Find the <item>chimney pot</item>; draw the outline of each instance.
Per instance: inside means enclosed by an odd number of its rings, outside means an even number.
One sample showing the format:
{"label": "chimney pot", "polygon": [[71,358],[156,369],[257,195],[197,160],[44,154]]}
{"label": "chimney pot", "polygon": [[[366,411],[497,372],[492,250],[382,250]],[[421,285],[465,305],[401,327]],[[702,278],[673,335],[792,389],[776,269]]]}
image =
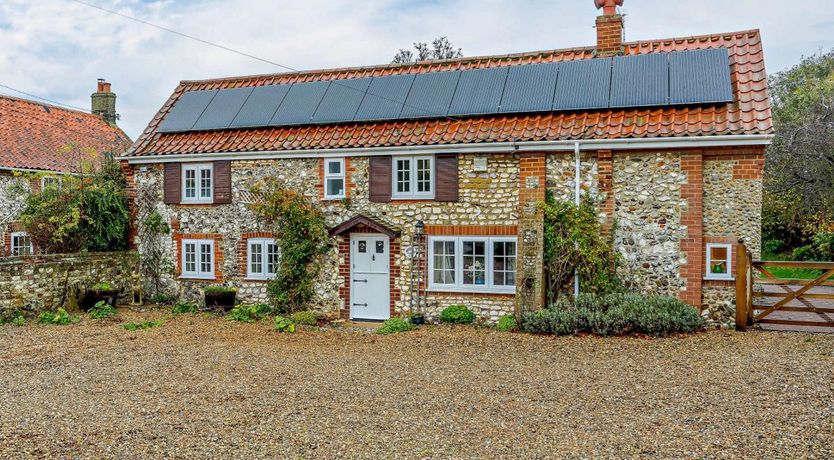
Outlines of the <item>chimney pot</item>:
{"label": "chimney pot", "polygon": [[603,16],[611,16],[617,14],[616,9],[617,6],[622,6],[625,0],[595,0],[595,5],[598,9],[603,8]]}

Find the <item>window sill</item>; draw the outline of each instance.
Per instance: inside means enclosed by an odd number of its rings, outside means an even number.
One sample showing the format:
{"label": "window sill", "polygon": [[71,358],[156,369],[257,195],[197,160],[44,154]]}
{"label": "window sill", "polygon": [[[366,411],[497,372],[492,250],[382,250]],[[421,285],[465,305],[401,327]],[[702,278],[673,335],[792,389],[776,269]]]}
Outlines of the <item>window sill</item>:
{"label": "window sill", "polygon": [[494,294],[515,295],[516,291],[515,287],[508,289],[484,288],[470,287],[431,287],[427,288],[427,292],[473,294]]}
{"label": "window sill", "polygon": [[244,281],[251,282],[268,282],[273,280],[274,278],[254,277],[247,276],[244,280]]}
{"label": "window sill", "polygon": [[208,281],[213,281],[217,278],[213,275],[208,276],[188,275],[180,275],[177,279],[186,280]]}
{"label": "window sill", "polygon": [[210,205],[214,204],[213,200],[209,200],[211,201],[183,201],[177,204],[182,205]]}
{"label": "window sill", "polygon": [[714,281],[734,281],[735,277],[731,275],[726,275],[722,276],[718,275],[705,275],[703,279],[705,280]]}
{"label": "window sill", "polygon": [[323,199],[323,201],[341,201],[347,198],[345,197],[347,196],[325,196]]}

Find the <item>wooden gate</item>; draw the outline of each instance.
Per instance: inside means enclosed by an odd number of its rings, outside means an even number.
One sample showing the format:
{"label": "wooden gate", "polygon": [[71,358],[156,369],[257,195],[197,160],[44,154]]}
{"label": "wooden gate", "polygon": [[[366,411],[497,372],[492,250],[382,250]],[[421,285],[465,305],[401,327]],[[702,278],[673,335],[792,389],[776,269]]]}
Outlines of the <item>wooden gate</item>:
{"label": "wooden gate", "polygon": [[[753,261],[751,254],[744,244],[740,244],[736,260],[736,304],[737,308],[736,317],[737,329],[743,331],[753,324],[760,324],[765,329],[797,330],[834,333],[834,266],[834,262],[758,261]],[[771,273],[773,267],[815,270],[822,273],[812,279],[780,278]]]}

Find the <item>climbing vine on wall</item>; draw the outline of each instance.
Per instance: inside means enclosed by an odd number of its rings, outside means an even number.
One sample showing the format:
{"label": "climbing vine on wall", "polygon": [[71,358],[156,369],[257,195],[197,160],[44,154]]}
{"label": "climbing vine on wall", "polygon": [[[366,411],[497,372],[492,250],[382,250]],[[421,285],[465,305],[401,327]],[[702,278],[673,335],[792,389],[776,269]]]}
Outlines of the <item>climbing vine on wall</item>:
{"label": "climbing vine on wall", "polygon": [[268,293],[277,311],[288,313],[306,309],[315,292],[314,284],[321,267],[321,257],[329,248],[329,238],[323,213],[308,198],[297,192],[284,188],[274,180],[268,180],[264,183],[255,185],[250,191],[261,199],[250,206],[259,218],[272,227],[280,250],[280,262],[276,277],[268,284]]}
{"label": "climbing vine on wall", "polygon": [[545,202],[541,204],[544,215],[544,260],[548,303],[554,303],[560,295],[572,288],[575,269],[579,275],[581,292],[605,293],[620,290],[623,284],[617,277],[616,270],[618,258],[610,241],[603,236],[596,202],[589,197],[585,198],[579,206],[569,201],[558,200],[548,191]]}

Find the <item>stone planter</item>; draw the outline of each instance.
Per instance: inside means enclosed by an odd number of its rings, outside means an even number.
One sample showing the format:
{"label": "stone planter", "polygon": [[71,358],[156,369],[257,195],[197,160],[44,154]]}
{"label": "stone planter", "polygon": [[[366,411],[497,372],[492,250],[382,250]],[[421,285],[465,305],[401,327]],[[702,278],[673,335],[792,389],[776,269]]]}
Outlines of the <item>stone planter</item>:
{"label": "stone planter", "polygon": [[207,309],[219,309],[226,311],[234,307],[236,298],[236,291],[232,291],[228,292],[210,292],[204,293],[205,305]]}
{"label": "stone planter", "polygon": [[111,289],[107,290],[87,290],[85,293],[84,298],[80,306],[86,311],[95,306],[99,301],[103,301],[115,308],[118,298],[121,293],[121,289]]}

